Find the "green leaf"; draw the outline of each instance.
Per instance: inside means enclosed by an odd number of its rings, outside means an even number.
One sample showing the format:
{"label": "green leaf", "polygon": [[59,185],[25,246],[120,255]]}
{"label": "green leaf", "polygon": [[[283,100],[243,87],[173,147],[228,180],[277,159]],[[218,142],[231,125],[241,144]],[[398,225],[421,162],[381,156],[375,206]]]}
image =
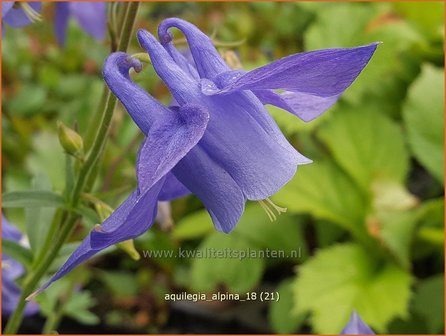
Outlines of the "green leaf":
{"label": "green leaf", "polygon": [[407,129],[409,142],[414,155],[421,164],[435,177],[443,184],[444,182],[444,69],[435,68],[429,65],[424,65],[420,76],[412,85],[409,90],[403,110],[403,114],[405,125]]}
{"label": "green leaf", "polygon": [[213,231],[214,229],[211,218],[207,210],[200,210],[184,217],[175,225],[172,234],[174,238],[179,239],[192,239],[199,238]]}
{"label": "green leaf", "polygon": [[293,291],[293,281],[289,279],[284,281],[283,281],[277,289],[279,296],[279,300],[271,302],[269,307],[268,318],[270,325],[275,334],[292,334],[296,332],[305,320],[307,314],[293,314],[293,307],[297,304],[294,302]]}
{"label": "green leaf", "polygon": [[95,305],[95,300],[90,292],[84,290],[84,291],[76,293],[71,297],[64,307],[64,314],[84,324],[91,325],[99,323],[99,318],[88,310]]}
{"label": "green leaf", "polygon": [[413,211],[392,211],[394,212],[386,211],[382,211],[377,214],[377,218],[379,229],[379,238],[384,245],[386,247],[391,251],[403,267],[409,270],[410,264],[410,254],[416,226],[417,220],[416,212],[412,210]]}
{"label": "green leaf", "polygon": [[406,317],[410,295],[411,275],[391,263],[382,264],[367,251],[358,245],[350,243],[331,247],[322,250],[298,269],[298,276],[294,286],[294,293],[299,302],[295,309],[298,314],[307,311],[311,312],[311,320],[315,332],[322,334],[326,333],[333,334],[339,333],[346,324],[353,310],[357,310],[366,323],[378,331],[385,331],[386,325],[394,318],[399,316]]}
{"label": "green leaf", "polygon": [[126,272],[122,271],[116,272],[104,271],[100,271],[100,278],[111,291],[116,295],[121,297],[136,296],[138,289],[137,278],[133,274]]}
{"label": "green leaf", "polygon": [[414,2],[410,3],[406,2],[396,2],[392,5],[394,5],[395,9],[424,33],[431,34],[439,33],[443,29],[442,27],[444,24],[444,3],[440,2]]}
{"label": "green leaf", "polygon": [[414,298],[414,309],[419,315],[424,317],[427,323],[430,333],[435,334],[441,334],[444,326],[444,274],[440,274],[423,280],[418,286]]}
{"label": "green leaf", "polygon": [[56,193],[50,191],[38,190],[28,190],[30,191],[25,191],[7,192],[2,195],[2,208],[20,208],[51,207],[55,207],[55,208],[64,206],[64,201],[63,197]]}
{"label": "green leaf", "polygon": [[[54,207],[35,207],[29,208],[28,206],[25,210],[26,233],[32,250],[35,256],[38,253],[45,240],[52,222],[55,211]],[[46,191],[51,192],[51,183],[46,175],[40,174],[42,175],[35,176],[32,181],[32,188],[38,191]]]}
{"label": "green leaf", "polygon": [[364,224],[366,203],[364,197],[361,192],[347,175],[336,165],[328,161],[317,161],[309,165],[299,168],[294,178],[277,193],[274,197],[275,202],[283,206],[287,207],[290,212],[301,213],[309,213],[318,218],[331,221],[349,230],[354,231]]}
{"label": "green leaf", "polygon": [[49,177],[54,190],[61,191],[65,189],[65,155],[62,148],[59,143],[56,133],[44,132],[35,134],[32,138],[33,150],[31,154],[26,157],[26,165],[27,169],[32,175],[36,176],[40,174],[45,174]]}
{"label": "green leaf", "polygon": [[259,204],[249,204],[246,208],[244,213],[235,229],[231,234],[240,236],[244,238],[260,248],[268,248],[272,250],[283,251],[284,257],[292,257],[302,259],[307,256],[306,242],[303,236],[301,220],[295,216],[284,214],[278,216],[276,221],[271,222]]}
{"label": "green leaf", "polygon": [[334,117],[324,124],[318,132],[318,136],[330,150],[338,164],[368,193],[372,182],[376,179],[386,179],[402,184],[408,172],[409,160],[402,133],[397,124],[375,109],[364,106],[359,107],[344,106],[334,110]]}
{"label": "green leaf", "polygon": [[33,256],[30,250],[25,247],[14,241],[6,239],[2,239],[2,254],[9,256],[22,264],[28,269],[31,265],[33,260]]}
{"label": "green leaf", "polygon": [[47,99],[47,90],[41,86],[33,84],[25,84],[21,89],[17,95],[13,98],[7,106],[11,113],[16,115],[27,116],[35,115],[41,113]]}
{"label": "green leaf", "polygon": [[[263,259],[259,257],[255,258],[247,256],[244,259],[242,254],[248,255],[250,251],[257,248],[241,237],[234,235],[229,235],[217,232],[216,231],[204,240],[200,247],[193,256],[191,268],[191,288],[197,291],[213,291],[223,284],[230,292],[237,293],[243,293],[253,288],[260,280],[264,267],[264,263]],[[255,249],[255,254],[259,251]]]}

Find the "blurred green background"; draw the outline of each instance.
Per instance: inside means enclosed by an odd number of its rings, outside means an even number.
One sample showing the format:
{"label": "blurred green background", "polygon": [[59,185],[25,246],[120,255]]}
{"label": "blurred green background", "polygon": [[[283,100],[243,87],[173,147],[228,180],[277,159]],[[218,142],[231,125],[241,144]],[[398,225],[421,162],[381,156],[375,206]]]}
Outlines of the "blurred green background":
{"label": "blurred green background", "polygon": [[[176,16],[192,22],[219,42],[234,42],[235,47],[218,47],[221,52],[235,51],[244,69],[251,69],[295,52],[332,47],[348,47],[382,41],[368,66],[332,109],[307,125],[284,110],[268,107],[290,142],[314,163],[300,168],[294,179],[272,199],[289,210],[272,223],[257,203],[248,203],[245,215],[233,233],[226,235],[216,232],[200,201],[192,195],[172,202],[173,229],[167,230],[157,225],[135,241],[136,250],[198,250],[207,248],[300,251],[299,257],[234,259],[171,258],[156,257],[133,260],[122,249],[111,249],[82,266],[38,297],[42,316],[28,319],[25,328],[37,332],[43,316],[50,316],[59,309],[65,316],[58,331],[62,333],[148,333],[152,332],[189,333],[339,333],[354,308],[377,333],[442,333],[444,326],[444,6],[442,2],[355,3],[142,3],[136,25],[155,33],[158,23],[167,17]],[[84,136],[101,96],[101,66],[110,49],[106,41],[101,43],[89,37],[71,21],[66,48],[56,46],[51,19],[53,6],[45,4],[43,22],[20,29],[6,28],[2,46],[2,192],[36,189],[62,191],[65,184],[65,158],[57,138],[56,121],[61,120]],[[135,158],[142,136],[123,108],[119,105],[114,114],[112,129],[93,195],[113,207],[117,206],[135,186]],[[38,250],[55,210],[51,208],[3,208],[8,219],[28,234],[33,254]],[[279,301],[215,302],[171,302],[165,300],[165,293],[211,293],[279,292]],[[52,268],[56,269],[99,219],[93,208],[86,208],[83,221]],[[169,93],[149,65],[133,79],[166,104],[170,99]],[[129,54],[142,52],[134,37]],[[75,288],[76,295],[66,295]]]}

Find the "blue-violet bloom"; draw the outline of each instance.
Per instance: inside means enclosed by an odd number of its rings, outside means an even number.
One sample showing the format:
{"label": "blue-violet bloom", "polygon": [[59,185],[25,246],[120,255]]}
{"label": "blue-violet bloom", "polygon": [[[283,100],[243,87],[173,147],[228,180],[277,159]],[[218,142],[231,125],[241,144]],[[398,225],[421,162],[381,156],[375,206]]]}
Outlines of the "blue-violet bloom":
{"label": "blue-violet bloom", "polygon": [[106,2],[57,2],[55,5],[55,17],[54,28],[57,41],[61,45],[65,45],[66,32],[68,23],[71,16],[75,18],[80,27],[86,32],[98,40],[102,40],[105,36],[107,26],[106,17]]}
{"label": "blue-violet bloom", "polygon": [[341,332],[340,334],[343,335],[373,335],[374,333],[368,325],[360,318],[359,314],[355,311],[351,314],[351,315],[350,319],[348,323]]}
{"label": "blue-violet bloom", "polygon": [[[271,213],[283,211],[267,198],[282,188],[294,175],[298,166],[312,161],[296,151],[284,136],[264,105],[271,104],[283,108],[305,121],[313,120],[333,104],[364,68],[377,47],[377,43],[353,48],[328,49],[291,55],[249,72],[231,69],[220,56],[209,37],[192,24],[177,18],[163,20],[158,29],[159,41],[147,31],[141,29],[137,34],[140,45],[148,52],[154,69],[169,89],[178,106],[165,107],[129,78],[129,70],[141,71],[142,66],[139,60],[121,52],[112,53],[106,60],[103,72],[106,83],[121,102],[146,137],[140,149],[136,164],[137,188],[100,226],[96,226],[62,267],[40,290],[101,250],[116,243],[139,236],[151,226],[155,218],[157,200],[168,201],[192,192],[201,200],[208,211],[217,230],[229,233],[241,218],[247,200],[260,201],[262,206]],[[193,60],[193,65],[174,47],[169,30],[172,26],[180,29],[186,37]]]}
{"label": "blue-violet bloom", "polygon": [[[16,280],[24,274],[25,270],[23,265],[9,256],[2,253],[2,314],[9,315],[16,309],[21,293],[19,286],[16,284]],[[10,240],[22,243],[23,241],[23,236],[17,228],[8,223],[4,216],[2,214],[2,240]],[[25,315],[30,315],[35,314],[38,310],[38,305],[34,302],[29,302],[25,308]]]}
{"label": "blue-violet bloom", "polygon": [[16,1],[18,2],[10,1],[2,2],[2,35],[4,35],[4,23],[12,27],[16,28],[25,26],[30,24],[36,21],[40,21],[41,18],[39,13],[41,9],[41,2],[32,2]]}

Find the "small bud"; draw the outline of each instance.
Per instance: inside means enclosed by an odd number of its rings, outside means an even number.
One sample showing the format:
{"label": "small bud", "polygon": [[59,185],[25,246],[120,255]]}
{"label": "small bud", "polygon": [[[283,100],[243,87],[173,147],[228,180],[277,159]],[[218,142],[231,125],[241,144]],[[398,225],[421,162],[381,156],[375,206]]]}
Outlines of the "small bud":
{"label": "small bud", "polygon": [[104,221],[113,213],[113,209],[105,203],[98,200],[99,201],[94,202],[95,209],[102,223]]}
{"label": "small bud", "polygon": [[116,244],[116,246],[126,252],[131,258],[135,260],[139,260],[140,259],[140,255],[138,251],[136,249],[134,245],[134,241],[131,239]]}
{"label": "small bud", "polygon": [[57,125],[58,127],[58,133],[59,141],[62,146],[67,153],[71,155],[76,156],[82,154],[83,150],[83,142],[82,138],[78,133],[71,129],[65,126],[62,122],[58,121]]}

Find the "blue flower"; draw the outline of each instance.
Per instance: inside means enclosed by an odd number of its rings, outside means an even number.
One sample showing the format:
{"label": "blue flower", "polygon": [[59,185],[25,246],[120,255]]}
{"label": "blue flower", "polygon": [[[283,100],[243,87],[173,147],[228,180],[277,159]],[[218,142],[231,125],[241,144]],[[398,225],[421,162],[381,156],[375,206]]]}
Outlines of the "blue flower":
{"label": "blue flower", "polygon": [[374,333],[368,325],[360,318],[359,314],[355,311],[352,314],[348,323],[341,332],[342,335],[373,335]]}
{"label": "blue flower", "polygon": [[[2,253],[2,313],[9,316],[16,308],[21,293],[20,289],[16,283],[16,280],[24,274],[25,270],[22,264]],[[2,240],[10,240],[18,242],[21,242],[23,238],[22,234],[13,226],[9,224],[2,214]],[[35,314],[38,310],[37,303],[31,302],[26,305],[25,314],[30,315]]]}
{"label": "blue flower", "polygon": [[3,24],[5,23],[10,26],[16,28],[25,26],[37,21],[42,20],[39,13],[41,9],[41,2],[21,2],[7,1],[2,3],[2,35],[4,35],[4,28]]}
{"label": "blue flower", "polygon": [[57,41],[61,45],[65,45],[66,32],[68,23],[70,16],[73,16],[83,30],[95,38],[101,40],[105,37],[106,29],[106,2],[57,2],[55,5],[55,19],[54,28]]}
{"label": "blue flower", "polygon": [[[104,79],[146,137],[139,151],[136,168],[137,188],[102,225],[96,226],[62,267],[41,290],[87,259],[108,246],[139,236],[151,226],[156,215],[157,200],[170,200],[192,192],[202,201],[211,216],[216,229],[228,233],[233,229],[241,217],[247,200],[259,201],[271,217],[284,210],[272,203],[268,198],[282,188],[295,174],[297,166],[312,162],[296,151],[284,136],[263,104],[276,105],[307,121],[316,117],[333,104],[347,87],[352,83],[368,62],[376,48],[377,43],[355,48],[329,49],[292,55],[249,72],[231,70],[224,62],[208,37],[192,24],[176,18],[163,20],[158,31],[160,42],[146,30],[140,30],[137,35],[140,45],[148,52],[154,69],[169,89],[178,106],[165,107],[130,79],[129,72],[132,67],[138,73],[142,67],[138,60],[122,52],[112,53],[104,64]],[[185,34],[193,59],[193,65],[174,46],[169,31],[172,26],[178,28]],[[276,89],[286,90],[277,94]]]}

